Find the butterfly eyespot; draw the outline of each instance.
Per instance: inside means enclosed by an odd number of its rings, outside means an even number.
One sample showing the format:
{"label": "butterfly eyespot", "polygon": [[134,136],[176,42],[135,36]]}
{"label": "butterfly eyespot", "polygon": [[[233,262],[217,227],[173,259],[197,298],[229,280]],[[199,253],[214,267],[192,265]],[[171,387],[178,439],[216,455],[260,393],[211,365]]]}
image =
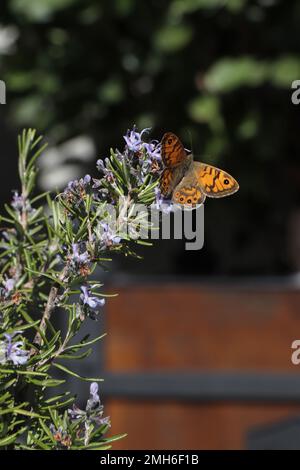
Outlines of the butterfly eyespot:
{"label": "butterfly eyespot", "polygon": [[184,198],[182,197],[180,197],[180,201],[183,202],[184,200]]}
{"label": "butterfly eyespot", "polygon": [[173,141],[172,137],[171,139],[170,137],[167,142],[170,146],[171,145]]}
{"label": "butterfly eyespot", "polygon": [[192,203],[192,201],[189,197],[189,199],[187,199],[187,203],[190,204]]}
{"label": "butterfly eyespot", "polygon": [[194,197],[193,200],[195,202],[197,202],[197,197]]}
{"label": "butterfly eyespot", "polygon": [[223,183],[226,185],[230,184],[229,183],[229,180],[228,179],[224,179]]}

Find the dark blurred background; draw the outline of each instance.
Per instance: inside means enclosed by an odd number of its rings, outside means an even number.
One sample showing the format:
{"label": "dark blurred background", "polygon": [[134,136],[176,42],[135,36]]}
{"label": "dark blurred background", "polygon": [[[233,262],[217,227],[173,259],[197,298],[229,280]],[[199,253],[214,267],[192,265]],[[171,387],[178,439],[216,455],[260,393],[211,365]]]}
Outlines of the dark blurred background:
{"label": "dark blurred background", "polygon": [[[118,259],[109,281],[112,290],[121,290],[120,301],[111,301],[106,313],[106,326],[110,334],[101,353],[103,366],[108,375],[106,393],[113,420],[113,431],[126,431],[130,427],[129,437],[120,444],[124,448],[150,447],[163,448],[225,448],[254,446],[250,426],[263,424],[294,412],[300,404],[300,387],[295,368],[290,361],[291,344],[299,330],[299,272],[300,200],[299,195],[300,107],[291,103],[291,83],[300,78],[300,3],[296,0],[149,0],[145,2],[134,0],[2,0],[0,18],[0,77],[7,85],[6,105],[0,105],[1,150],[2,154],[0,204],[11,198],[11,189],[17,187],[16,135],[21,128],[30,126],[45,134],[51,146],[41,161],[40,189],[61,188],[71,179],[89,172],[93,174],[96,159],[107,155],[111,146],[122,148],[125,131],[133,125],[152,128],[151,137],[159,139],[165,131],[174,131],[199,159],[227,170],[240,182],[240,191],[231,198],[207,201],[205,208],[205,247],[199,251],[185,251],[183,241],[161,241],[141,252],[144,261]],[[141,431],[144,412],[148,416],[152,432]],[[180,390],[182,372],[192,373],[186,380],[188,392]],[[271,371],[275,373],[261,388],[256,384]],[[170,373],[171,382],[164,383],[166,374]],[[232,430],[234,439],[228,439],[228,429]],[[149,391],[139,390],[140,383]],[[137,336],[142,340],[134,347]],[[273,408],[264,407],[271,401]]]}

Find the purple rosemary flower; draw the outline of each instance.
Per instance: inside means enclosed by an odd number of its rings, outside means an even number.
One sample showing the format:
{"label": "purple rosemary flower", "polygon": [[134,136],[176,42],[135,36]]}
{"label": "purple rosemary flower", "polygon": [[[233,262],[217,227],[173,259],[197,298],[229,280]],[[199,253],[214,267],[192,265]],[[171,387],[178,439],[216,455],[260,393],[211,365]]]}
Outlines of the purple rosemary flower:
{"label": "purple rosemary flower", "polygon": [[111,228],[109,224],[105,222],[101,222],[100,225],[100,243],[102,248],[108,248],[112,246],[112,245],[119,244],[121,241],[121,237],[117,235],[115,231]]}
{"label": "purple rosemary flower", "polygon": [[155,189],[155,200],[152,204],[152,208],[153,208],[162,212],[163,213],[167,214],[173,211],[173,205],[171,201],[169,200],[164,199],[158,186],[156,186]]}
{"label": "purple rosemary flower", "polygon": [[160,145],[157,141],[153,141],[149,143],[144,143],[144,148],[145,148],[147,153],[151,160],[156,160],[161,161],[161,149]]}
{"label": "purple rosemary flower", "polygon": [[79,181],[79,182],[85,186],[89,185],[91,181],[91,176],[88,174],[86,174],[83,179],[82,177]]}
{"label": "purple rosemary flower", "polygon": [[132,130],[128,130],[125,136],[123,136],[126,143],[127,147],[130,151],[137,152],[141,149],[142,143],[141,137],[141,133],[136,132],[134,127],[134,129]]}
{"label": "purple rosemary flower", "polygon": [[90,287],[85,285],[80,287],[81,291],[80,298],[81,303],[86,314],[88,314],[92,319],[96,319],[96,316],[99,312],[100,308],[104,306],[105,302],[105,299],[102,299],[96,296],[93,296]]}
{"label": "purple rosemary flower", "polygon": [[85,189],[91,182],[91,176],[88,174],[81,178],[79,180],[75,181],[75,185],[76,185],[78,189]]}
{"label": "purple rosemary flower", "polygon": [[90,258],[88,252],[85,250],[84,252],[80,252],[80,247],[78,243],[73,243],[72,246],[73,254],[69,257],[73,260],[76,265],[80,265],[88,263],[90,260]]}
{"label": "purple rosemary flower", "polygon": [[98,159],[96,163],[96,166],[99,172],[101,172],[105,174],[107,170],[106,166],[104,165],[104,161],[102,159]]}
{"label": "purple rosemary flower", "polygon": [[92,424],[94,423],[99,426],[104,426],[102,425],[110,426],[110,417],[103,417],[104,411],[104,406],[101,404],[100,399],[98,392],[98,384],[94,382],[90,387],[90,396],[87,402],[85,410],[82,410],[74,404],[73,405],[72,409],[69,409],[68,412],[70,419],[74,421],[79,421],[79,436],[81,433],[84,440],[86,446],[89,442],[91,433],[94,428]]}
{"label": "purple rosemary flower", "polygon": [[5,299],[9,298],[11,294],[15,287],[16,281],[16,280],[12,278],[8,278],[3,281],[3,286],[5,287],[0,287],[0,297],[4,298]]}
{"label": "purple rosemary flower", "polygon": [[157,210],[159,210],[163,202],[163,197],[162,197],[160,188],[157,185],[155,188],[155,201],[154,205]]}
{"label": "purple rosemary flower", "polygon": [[3,282],[4,288],[7,294],[8,294],[14,289],[16,282],[16,280],[12,278],[8,278],[4,281]]}
{"label": "purple rosemary flower", "polygon": [[95,189],[97,189],[101,187],[101,180],[99,179],[93,178],[93,184],[92,188]]}
{"label": "purple rosemary flower", "polygon": [[74,191],[76,190],[77,180],[73,180],[69,181],[66,190],[65,188],[65,192],[69,191],[67,190],[71,191],[73,190]]}
{"label": "purple rosemary flower", "polygon": [[15,190],[13,196],[11,204],[14,209],[19,212],[26,210],[29,212],[33,210],[32,209],[30,203],[24,196],[19,194],[18,191]]}
{"label": "purple rosemary flower", "polygon": [[81,190],[86,188],[91,182],[91,176],[87,174],[82,178],[81,178],[78,180],[73,180],[69,182],[65,191],[65,192],[69,190],[70,191],[77,192]]}
{"label": "purple rosemary flower", "polygon": [[126,143],[127,149],[133,152],[139,152],[142,148],[144,144],[143,140],[142,142],[142,137],[144,133],[149,132],[150,129],[148,128],[143,129],[141,132],[137,132],[135,125],[132,130],[128,130],[125,136],[123,136],[124,139]]}
{"label": "purple rosemary flower", "polygon": [[[107,166],[109,162],[109,159],[107,158],[103,161],[102,159],[98,159],[96,163],[96,168],[97,166],[98,171],[104,175],[104,179],[108,182],[112,184],[115,182],[115,178],[112,172]],[[98,184],[98,188],[100,185],[101,184]]]}
{"label": "purple rosemary flower", "polygon": [[79,243],[72,243],[72,252],[68,256],[69,261],[71,270],[76,274],[80,274],[81,276],[86,277],[90,272],[90,266],[91,262],[89,253],[87,252],[85,243],[77,244]]}
{"label": "purple rosemary flower", "polygon": [[90,397],[87,402],[86,409],[86,411],[90,411],[99,408],[100,404],[100,398],[98,392],[98,388],[99,390],[98,384],[95,382],[93,382],[90,387]]}
{"label": "purple rosemary flower", "polygon": [[21,332],[17,331],[11,334],[4,334],[5,340],[0,342],[0,363],[3,364],[10,361],[15,365],[24,365],[27,361],[29,357],[29,352],[22,349],[24,346],[24,339],[14,342],[13,341],[13,337]]}
{"label": "purple rosemary flower", "polygon": [[19,195],[18,191],[14,191],[14,193],[11,205],[12,205],[15,210],[22,211],[24,206],[24,198],[20,195]]}
{"label": "purple rosemary flower", "polygon": [[71,409],[68,409],[68,413],[71,419],[75,421],[75,420],[79,420],[81,418],[85,417],[86,414],[84,410],[82,410],[77,406],[74,404],[73,404]]}

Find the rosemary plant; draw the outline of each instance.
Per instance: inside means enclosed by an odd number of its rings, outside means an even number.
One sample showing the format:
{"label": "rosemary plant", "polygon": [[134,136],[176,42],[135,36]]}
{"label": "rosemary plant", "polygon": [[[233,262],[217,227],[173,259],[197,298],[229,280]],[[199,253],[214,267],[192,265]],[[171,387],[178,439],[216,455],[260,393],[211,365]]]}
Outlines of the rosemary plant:
{"label": "rosemary plant", "polygon": [[[138,228],[144,221],[144,212],[138,214],[135,208],[138,203],[146,207],[161,200],[156,186],[161,166],[160,150],[158,142],[143,142],[143,134],[134,129],[125,134],[125,147],[123,151],[111,150],[109,158],[97,161],[98,177],[94,178],[89,175],[70,183],[61,194],[36,194],[35,187],[37,172],[36,161],[46,147],[33,129],[28,129],[18,136],[20,191],[15,191],[11,203],[5,206],[6,214],[1,217],[0,261],[1,265],[0,320],[0,443],[1,449],[41,449],[45,450],[64,449],[106,449],[121,436],[105,437],[110,425],[99,396],[98,382],[102,379],[81,376],[73,370],[72,363],[87,357],[104,335],[101,331],[96,338],[81,335],[81,327],[84,322],[97,319],[107,299],[101,283],[93,281],[96,267],[105,268],[113,253],[135,254],[135,244],[143,242],[136,237]],[[69,374],[90,384],[85,410],[76,405],[81,398],[72,396],[70,392],[60,390],[62,384],[66,387]],[[66,327],[57,327],[57,316],[65,320]]]}

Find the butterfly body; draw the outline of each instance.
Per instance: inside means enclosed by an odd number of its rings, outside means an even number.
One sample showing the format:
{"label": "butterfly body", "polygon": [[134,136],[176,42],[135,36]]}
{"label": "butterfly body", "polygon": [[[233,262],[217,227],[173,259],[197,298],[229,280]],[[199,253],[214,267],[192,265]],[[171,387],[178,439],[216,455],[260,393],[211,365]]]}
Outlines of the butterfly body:
{"label": "butterfly body", "polygon": [[168,197],[172,194],[172,202],[190,207],[194,207],[204,202],[206,197],[218,198],[230,195],[238,191],[239,186],[236,180],[228,173],[213,166],[199,162],[194,162],[191,154],[187,152],[177,136],[169,132],[164,135],[161,142],[162,154],[162,159],[165,167],[160,179],[160,188],[164,197]]}

